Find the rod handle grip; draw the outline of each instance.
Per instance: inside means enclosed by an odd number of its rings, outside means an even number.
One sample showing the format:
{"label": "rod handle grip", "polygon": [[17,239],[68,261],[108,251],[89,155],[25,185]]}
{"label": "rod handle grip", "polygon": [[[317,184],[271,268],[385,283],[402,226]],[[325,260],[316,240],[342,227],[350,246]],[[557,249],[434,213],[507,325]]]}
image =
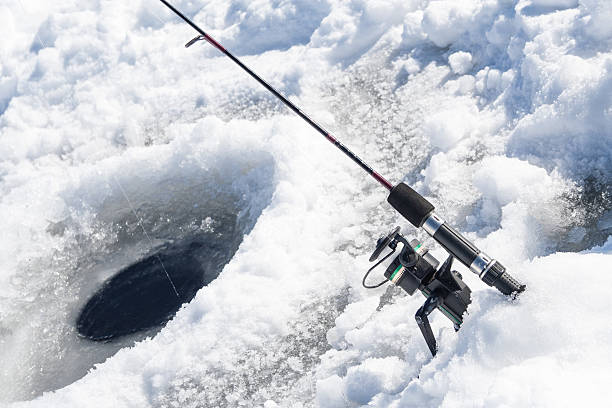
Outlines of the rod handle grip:
{"label": "rod handle grip", "polygon": [[390,195],[388,196],[387,201],[405,218],[413,225],[418,228],[421,227],[427,218],[432,212],[434,210],[434,206],[426,200],[423,196],[404,183],[400,183],[391,189]]}

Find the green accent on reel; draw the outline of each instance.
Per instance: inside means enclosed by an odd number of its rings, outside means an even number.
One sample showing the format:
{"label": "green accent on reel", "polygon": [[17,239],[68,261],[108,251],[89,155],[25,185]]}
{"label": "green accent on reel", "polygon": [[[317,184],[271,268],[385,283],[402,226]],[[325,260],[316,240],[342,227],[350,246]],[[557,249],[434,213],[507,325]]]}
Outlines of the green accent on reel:
{"label": "green accent on reel", "polygon": [[[457,319],[451,312],[442,306],[437,306],[438,309],[449,318],[456,323],[460,325],[462,324],[462,320]],[[429,293],[425,292],[427,291],[421,290],[422,294],[427,298],[429,297]]]}
{"label": "green accent on reel", "polygon": [[393,281],[393,280],[396,275],[400,270],[403,266],[400,264],[395,270],[391,276],[390,276],[389,280],[392,281]]}

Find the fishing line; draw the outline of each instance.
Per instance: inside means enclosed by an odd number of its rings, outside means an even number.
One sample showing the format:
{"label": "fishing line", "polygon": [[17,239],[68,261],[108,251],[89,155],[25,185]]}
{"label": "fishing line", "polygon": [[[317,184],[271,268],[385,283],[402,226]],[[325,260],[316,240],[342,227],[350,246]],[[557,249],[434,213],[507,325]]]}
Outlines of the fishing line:
{"label": "fishing line", "polygon": [[151,9],[152,10],[146,10],[148,11],[161,23],[162,27],[167,23],[165,22]]}
{"label": "fishing line", "polygon": [[[152,248],[153,246],[153,242],[143,225],[142,218],[138,216],[133,205],[130,200],[123,187],[117,178],[113,174],[113,178],[120,190],[122,194],[129,206],[132,213],[136,218],[138,224],[142,230]],[[181,298],[180,297],[179,293],[166,268],[162,260],[157,253],[155,256],[159,262],[177,298]],[[48,48],[36,30],[35,36],[42,46],[44,48]],[[26,16],[28,14],[21,0],[17,0]],[[162,20],[156,15],[152,13],[162,24],[164,24]]]}
{"label": "fishing line", "polygon": [[[35,34],[36,37],[43,47],[43,48],[47,48],[46,44],[43,42],[41,38],[38,34],[38,29]],[[21,0],[17,0],[19,3],[25,15],[27,16],[28,13],[22,3]]]}
{"label": "fishing line", "polygon": [[[131,211],[136,218],[139,226],[140,226],[150,245],[153,247],[153,243],[149,235],[144,227],[141,216],[139,217],[121,184],[115,175],[111,175],[121,191],[129,206]],[[180,296],[177,290],[175,285],[165,267],[162,260],[157,253],[155,256],[159,262],[169,281],[178,299]]]}

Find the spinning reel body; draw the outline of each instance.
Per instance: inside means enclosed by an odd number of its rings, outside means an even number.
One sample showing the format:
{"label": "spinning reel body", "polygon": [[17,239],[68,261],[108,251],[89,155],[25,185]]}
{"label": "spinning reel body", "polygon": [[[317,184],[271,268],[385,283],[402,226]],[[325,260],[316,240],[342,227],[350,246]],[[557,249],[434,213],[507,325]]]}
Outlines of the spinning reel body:
{"label": "spinning reel body", "polygon": [[[374,262],[387,247],[393,250],[369,270],[364,277],[363,283],[366,288],[372,288],[380,286],[389,281],[400,287],[411,296],[418,290],[427,298],[423,306],[417,311],[415,318],[420,329],[433,356],[438,350],[436,342],[427,316],[436,308],[452,321],[457,331],[463,321],[463,316],[471,300],[471,289],[463,282],[461,274],[451,269],[454,257],[450,255],[439,269],[439,263],[420,242],[414,239],[409,242],[399,233],[400,228],[398,227],[385,237],[378,240],[377,246],[369,260]],[[367,285],[365,281],[370,272],[395,252],[399,243],[403,245],[399,253],[387,267],[384,273],[386,280],[374,286]]]}

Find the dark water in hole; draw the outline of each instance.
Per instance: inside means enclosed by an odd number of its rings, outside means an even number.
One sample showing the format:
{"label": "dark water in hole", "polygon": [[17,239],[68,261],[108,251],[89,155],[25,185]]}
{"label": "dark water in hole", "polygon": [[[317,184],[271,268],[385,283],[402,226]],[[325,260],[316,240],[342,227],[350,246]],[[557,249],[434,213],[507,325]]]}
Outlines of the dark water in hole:
{"label": "dark water in hole", "polygon": [[[213,281],[233,256],[242,239],[242,232],[236,228],[236,220],[224,220],[222,232],[206,233],[182,239],[178,242],[167,245],[137,262],[124,268],[111,278],[90,298],[81,311],[77,319],[76,326],[79,335],[92,340],[101,341],[110,341],[117,337],[162,325],[172,318],[184,303],[191,301],[199,289]],[[176,287],[177,295],[170,282],[168,275]]]}

